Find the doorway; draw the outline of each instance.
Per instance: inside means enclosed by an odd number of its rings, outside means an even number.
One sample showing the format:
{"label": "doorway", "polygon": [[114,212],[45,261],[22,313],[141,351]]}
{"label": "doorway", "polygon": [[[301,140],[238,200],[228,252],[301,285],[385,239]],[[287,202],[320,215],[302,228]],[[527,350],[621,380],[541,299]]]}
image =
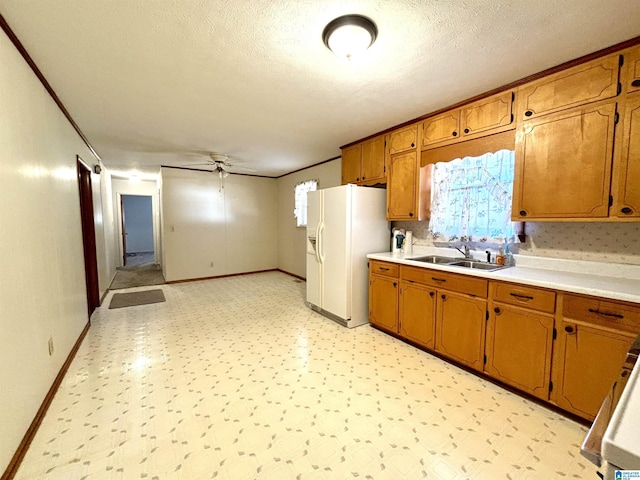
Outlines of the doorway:
{"label": "doorway", "polygon": [[123,266],[128,267],[155,264],[155,258],[153,225],[153,217],[152,196],[142,195],[126,195],[122,194],[121,200],[122,238]]}
{"label": "doorway", "polygon": [[94,310],[100,305],[97,261],[92,188],[91,177],[91,169],[77,156],[77,171],[80,199],[80,204],[81,222],[83,241],[85,276],[87,295],[88,316],[90,318]]}

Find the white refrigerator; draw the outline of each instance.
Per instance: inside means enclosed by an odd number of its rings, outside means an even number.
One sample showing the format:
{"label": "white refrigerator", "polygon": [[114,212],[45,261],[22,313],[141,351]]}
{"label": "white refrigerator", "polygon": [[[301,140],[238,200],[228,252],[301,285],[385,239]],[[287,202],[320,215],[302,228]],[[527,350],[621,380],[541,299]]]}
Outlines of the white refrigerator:
{"label": "white refrigerator", "polygon": [[307,212],[307,305],[313,309],[349,328],[368,323],[368,277],[367,254],[389,250],[390,235],[389,224],[386,218],[386,189],[363,187],[352,185],[344,185],[308,193]]}

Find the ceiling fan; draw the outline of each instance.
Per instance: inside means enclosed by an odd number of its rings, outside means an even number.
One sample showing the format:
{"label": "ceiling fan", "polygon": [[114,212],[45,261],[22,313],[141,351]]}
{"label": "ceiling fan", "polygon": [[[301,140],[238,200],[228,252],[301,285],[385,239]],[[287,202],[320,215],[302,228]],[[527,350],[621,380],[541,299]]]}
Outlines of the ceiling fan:
{"label": "ceiling fan", "polygon": [[255,170],[248,168],[235,165],[229,162],[229,156],[225,154],[213,152],[208,152],[206,155],[210,158],[204,163],[185,165],[186,166],[201,166],[212,167],[208,170],[217,174],[222,179],[226,178],[231,173],[240,173],[234,170],[242,170],[246,172],[255,172]]}

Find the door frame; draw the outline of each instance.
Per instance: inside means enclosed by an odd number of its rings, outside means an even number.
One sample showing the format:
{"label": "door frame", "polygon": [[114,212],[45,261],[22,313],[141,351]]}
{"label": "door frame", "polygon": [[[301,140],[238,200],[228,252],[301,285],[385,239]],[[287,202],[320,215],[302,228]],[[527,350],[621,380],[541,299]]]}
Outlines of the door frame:
{"label": "door frame", "polygon": [[85,278],[88,314],[90,320],[93,311],[100,305],[99,287],[94,214],[93,204],[92,175],[92,169],[82,160],[80,156],[76,156],[77,177],[78,181],[83,246]]}

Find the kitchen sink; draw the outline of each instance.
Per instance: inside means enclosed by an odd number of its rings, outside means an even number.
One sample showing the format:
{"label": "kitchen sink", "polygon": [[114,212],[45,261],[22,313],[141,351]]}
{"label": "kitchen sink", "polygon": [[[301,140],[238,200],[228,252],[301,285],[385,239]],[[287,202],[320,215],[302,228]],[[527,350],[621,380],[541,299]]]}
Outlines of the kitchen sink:
{"label": "kitchen sink", "polygon": [[506,267],[500,265],[471,260],[466,260],[459,257],[449,257],[443,256],[432,255],[426,256],[411,258],[409,260],[427,263],[436,264],[481,270],[488,271],[498,270]]}
{"label": "kitchen sink", "polygon": [[457,266],[467,268],[482,270],[489,271],[501,269],[507,267],[500,265],[487,263],[483,262],[467,260],[463,260],[465,261],[460,261],[448,264],[450,266]]}
{"label": "kitchen sink", "polygon": [[457,262],[461,260],[461,258],[451,257],[440,256],[430,255],[432,256],[427,256],[412,258],[409,260],[416,261],[435,264],[448,264],[453,262]]}

